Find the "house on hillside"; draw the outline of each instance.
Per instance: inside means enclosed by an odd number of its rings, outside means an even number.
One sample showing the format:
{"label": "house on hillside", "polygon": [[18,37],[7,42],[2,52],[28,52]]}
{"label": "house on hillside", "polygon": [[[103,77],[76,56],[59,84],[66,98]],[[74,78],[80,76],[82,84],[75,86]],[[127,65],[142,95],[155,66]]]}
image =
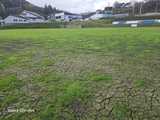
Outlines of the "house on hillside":
{"label": "house on hillside", "polygon": [[59,12],[61,13],[56,13],[55,15],[55,19],[58,21],[68,21],[77,20],[81,20],[82,18],[82,16],[78,14],[71,13],[67,12]]}
{"label": "house on hillside", "polygon": [[104,18],[109,18],[113,17],[113,14],[112,7],[106,7],[105,10],[97,10],[90,18],[90,19],[95,20],[101,19]]}
{"label": "house on hillside", "polygon": [[13,24],[20,24],[35,23],[41,23],[45,22],[45,21],[44,17],[36,13],[24,10],[23,12],[18,15],[14,16],[15,15],[11,15],[5,18],[4,20],[4,24],[8,24],[6,25]]}

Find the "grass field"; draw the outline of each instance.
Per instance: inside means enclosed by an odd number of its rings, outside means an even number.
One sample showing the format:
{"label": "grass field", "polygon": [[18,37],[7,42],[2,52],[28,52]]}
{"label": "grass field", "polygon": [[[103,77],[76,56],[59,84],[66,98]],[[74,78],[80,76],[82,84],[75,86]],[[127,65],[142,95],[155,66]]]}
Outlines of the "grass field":
{"label": "grass field", "polygon": [[0,120],[160,120],[160,32],[160,28],[132,28],[84,29],[37,29],[33,30],[29,29],[25,30],[0,30]]}

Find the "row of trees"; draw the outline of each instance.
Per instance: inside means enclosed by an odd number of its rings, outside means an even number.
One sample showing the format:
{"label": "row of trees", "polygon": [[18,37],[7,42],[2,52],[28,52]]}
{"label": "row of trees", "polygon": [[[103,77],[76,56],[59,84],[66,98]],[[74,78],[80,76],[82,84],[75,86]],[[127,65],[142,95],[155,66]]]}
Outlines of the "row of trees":
{"label": "row of trees", "polygon": [[46,19],[50,14],[55,14],[57,10],[57,9],[52,7],[51,5],[45,5],[44,10],[44,15]]}
{"label": "row of trees", "polygon": [[143,0],[145,1],[137,2],[129,3],[125,3],[115,2],[114,7],[114,11],[115,13],[119,12],[123,13],[121,12],[127,12],[133,15],[138,14],[140,14],[152,12],[160,12],[160,0]]}

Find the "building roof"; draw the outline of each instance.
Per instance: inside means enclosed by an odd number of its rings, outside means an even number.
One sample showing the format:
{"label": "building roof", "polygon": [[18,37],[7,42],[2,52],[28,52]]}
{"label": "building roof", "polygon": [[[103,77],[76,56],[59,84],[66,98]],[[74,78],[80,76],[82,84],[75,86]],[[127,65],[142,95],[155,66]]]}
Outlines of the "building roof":
{"label": "building roof", "polygon": [[104,11],[105,9],[105,11],[109,11],[113,10],[113,7],[105,7]]}
{"label": "building roof", "polygon": [[83,19],[90,18],[93,14],[94,16],[95,12],[92,12],[83,14],[82,13]]}
{"label": "building roof", "polygon": [[27,20],[25,17],[14,15],[10,15],[6,18],[11,17],[15,17]]}
{"label": "building roof", "polygon": [[64,13],[66,15],[71,15],[82,16],[80,14],[72,13],[65,11],[56,13],[57,14]]}
{"label": "building roof", "polygon": [[[44,19],[44,17],[37,13],[25,10],[21,13],[20,14],[19,16],[26,18],[27,18],[36,19],[34,18],[40,19]],[[25,16],[25,13],[28,13],[34,16],[36,17],[31,17]]]}

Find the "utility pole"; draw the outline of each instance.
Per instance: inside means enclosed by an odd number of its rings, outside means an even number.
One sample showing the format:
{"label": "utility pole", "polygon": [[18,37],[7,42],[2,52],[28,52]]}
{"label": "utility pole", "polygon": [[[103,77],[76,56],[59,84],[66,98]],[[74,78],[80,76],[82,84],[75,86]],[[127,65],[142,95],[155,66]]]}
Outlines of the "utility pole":
{"label": "utility pole", "polygon": [[142,15],[143,6],[143,2],[141,2],[140,5],[140,15]]}
{"label": "utility pole", "polygon": [[132,6],[132,13],[134,17],[135,14],[135,0],[131,0]]}
{"label": "utility pole", "polygon": [[157,0],[154,2],[156,3],[155,12],[158,12],[159,1]]}
{"label": "utility pole", "polygon": [[53,5],[52,3],[53,7],[53,12],[52,10],[53,14],[53,18],[55,21],[56,17],[55,16],[56,12],[56,8],[54,6],[54,0],[52,0]]}

